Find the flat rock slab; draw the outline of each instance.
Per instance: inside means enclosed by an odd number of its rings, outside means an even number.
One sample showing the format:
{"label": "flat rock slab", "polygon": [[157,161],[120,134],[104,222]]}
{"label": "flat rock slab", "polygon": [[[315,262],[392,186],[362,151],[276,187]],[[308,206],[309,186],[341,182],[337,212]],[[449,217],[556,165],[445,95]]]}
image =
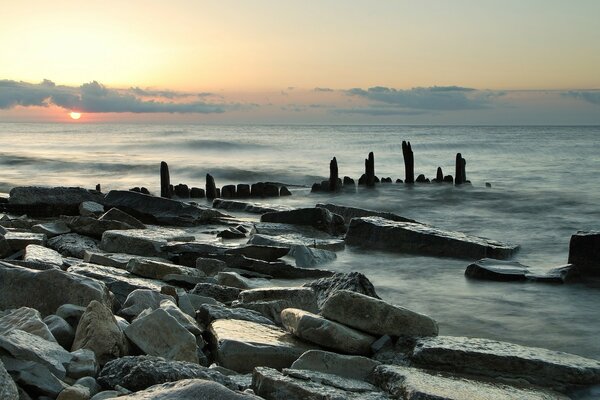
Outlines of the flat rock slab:
{"label": "flat rock slab", "polygon": [[231,200],[215,199],[213,202],[213,208],[257,214],[264,214],[268,212],[287,211],[293,209],[290,207],[279,205],[275,205],[260,203],[250,202],[246,202]]}
{"label": "flat rock slab", "polygon": [[202,379],[186,379],[181,381],[165,383],[153,386],[145,390],[131,394],[119,397],[120,400],[166,400],[170,399],[185,400],[196,400],[200,399],[207,400],[260,400],[260,398],[251,394],[238,392],[232,390],[218,383]]}
{"label": "flat rock slab", "polygon": [[0,309],[6,309],[24,307],[30,307],[39,311],[43,317],[54,313],[62,304],[72,304],[85,307],[93,300],[97,300],[108,307],[112,307],[113,296],[105,285],[100,281],[54,269],[42,271],[36,271],[26,268],[9,266],[5,263],[0,262],[0,281],[4,284],[0,292]]}
{"label": "flat rock slab", "polygon": [[414,364],[421,367],[468,373],[493,377],[499,377],[523,379],[533,384],[553,387],[563,385],[588,385],[600,383],[600,361],[594,360],[571,354],[539,348],[521,346],[516,344],[485,339],[460,337],[440,336],[418,339],[411,358]]}
{"label": "flat rock slab", "polygon": [[76,216],[74,217],[65,217],[64,220],[72,231],[79,234],[95,238],[100,239],[105,231],[112,230],[121,230],[134,229],[134,227],[126,223],[120,221],[106,220],[101,220],[88,216]]}
{"label": "flat rock slab", "polygon": [[223,303],[229,303],[237,299],[241,290],[241,289],[210,283],[198,283],[189,293],[201,296],[214,298],[216,300]]}
{"label": "flat rock slab", "polygon": [[297,370],[285,369],[281,372],[271,368],[257,367],[253,374],[252,389],[260,396],[268,400],[277,400],[281,399],[294,400],[314,399],[318,400],[341,399],[357,399],[372,400],[389,399],[388,395],[380,391],[374,386],[365,382],[345,378],[338,376],[303,370]]}
{"label": "flat rock slab", "polygon": [[58,221],[50,222],[39,224],[33,225],[31,229],[34,233],[46,234],[47,238],[51,238],[55,236],[66,234],[71,232],[70,228],[66,224],[64,221]]}
{"label": "flat rock slab", "polygon": [[133,259],[137,259],[141,258],[154,261],[169,263],[169,260],[159,257],[147,257],[123,253],[108,253],[99,251],[97,252],[86,251],[83,258],[84,262],[106,266],[117,268],[125,270],[129,261]]}
{"label": "flat rock slab", "polygon": [[10,191],[9,204],[31,207],[32,212],[27,213],[31,215],[42,216],[75,215],[79,215],[79,204],[85,201],[93,201],[99,203],[104,203],[104,198],[101,193],[78,187],[52,187],[54,188],[28,186],[30,187],[15,187]]}
{"label": "flat rock slab", "polygon": [[467,266],[465,273],[466,277],[474,279],[498,281],[523,281],[527,280],[527,276],[530,272],[526,266],[517,262],[511,261],[504,261],[485,258],[477,261]]}
{"label": "flat rock slab", "polygon": [[28,245],[33,244],[43,246],[46,244],[46,236],[40,233],[20,232],[9,231],[4,235],[4,239],[5,239],[12,250],[15,251],[25,249]]}
{"label": "flat rock slab", "polygon": [[375,249],[423,255],[472,259],[490,258],[503,259],[512,257],[518,250],[518,246],[469,235],[458,232],[447,231],[417,223],[391,221],[380,217],[360,217],[351,220],[346,237],[346,243],[370,249]]}
{"label": "flat rock slab", "polygon": [[19,400],[19,392],[15,383],[12,378],[8,373],[0,359],[0,398],[7,400]]}
{"label": "flat rock slab", "polygon": [[51,398],[56,398],[68,385],[63,382],[53,375],[48,367],[42,364],[32,361],[22,360],[7,356],[1,356],[1,359],[6,369],[19,385],[31,388],[36,392]]}
{"label": "flat rock slab", "polygon": [[0,316],[0,334],[4,335],[13,330],[21,330],[35,335],[52,342],[56,342],[56,340],[46,324],[42,321],[40,312],[30,307],[21,307],[21,308],[10,310],[5,314]]}
{"label": "flat rock slab", "polygon": [[140,391],[157,384],[179,381],[186,379],[197,378],[210,380],[224,385],[232,389],[237,389],[236,385],[226,376],[215,370],[204,367],[194,363],[179,361],[167,360],[161,357],[149,356],[126,356],[121,358],[113,360],[107,363],[102,370],[98,378],[98,382],[105,387],[114,388],[118,385],[126,388],[132,391]]}
{"label": "flat rock slab", "polygon": [[241,247],[230,249],[225,251],[225,254],[240,254],[249,258],[258,259],[270,262],[275,261],[288,254],[290,250],[288,247],[277,246],[261,245],[254,245],[250,244]]}
{"label": "flat rock slab", "polygon": [[423,399],[450,400],[485,400],[508,399],[531,400],[554,400],[567,399],[569,398],[558,393],[536,388],[519,388],[503,384],[499,384],[477,381],[453,375],[443,375],[407,367],[387,365],[382,365],[375,368],[371,381],[395,397],[412,400]]}
{"label": "flat rock slab", "polygon": [[249,244],[272,245],[284,247],[294,245],[304,245],[316,248],[334,251],[340,251],[345,249],[345,241],[331,236],[310,226],[270,223],[260,223],[255,223],[253,227],[253,235],[248,242]]}
{"label": "flat rock slab", "polygon": [[256,366],[266,366],[274,368],[282,368],[289,367],[302,353],[317,347],[298,340],[292,335],[274,326],[247,321],[220,319],[212,322],[209,328],[210,343],[217,362],[222,366],[241,373],[251,372]]}
{"label": "flat rock slab", "polygon": [[282,223],[296,225],[308,225],[333,235],[343,234],[345,231],[344,221],[342,217],[329,211],[327,209],[315,207],[316,208],[303,208],[286,211],[282,211],[266,213],[261,216],[261,222]]}
{"label": "flat rock slab", "polygon": [[292,308],[288,308],[281,311],[281,318],[283,326],[294,335],[306,341],[347,354],[364,355],[369,355],[371,352],[371,344],[377,339],[372,336],[306,311]]}
{"label": "flat rock slab", "polygon": [[315,280],[307,283],[302,286],[313,289],[316,294],[319,307],[323,305],[327,299],[340,290],[347,290],[358,293],[361,293],[374,298],[379,298],[375,291],[374,286],[364,274],[357,272],[352,272],[348,273],[336,273],[331,276]]}
{"label": "flat rock slab", "polygon": [[55,268],[60,269],[63,264],[63,257],[56,251],[40,245],[31,244],[26,247],[23,259],[28,265],[35,269],[46,269]]}
{"label": "flat rock slab", "polygon": [[335,293],[323,304],[321,313],[324,317],[371,334],[381,336],[385,335],[396,336],[436,336],[438,332],[438,326],[435,320],[425,315],[397,306],[392,305],[382,300],[347,290],[340,290]]}
{"label": "flat rock slab", "polygon": [[137,229],[145,229],[146,225],[144,224],[136,218],[116,208],[112,208],[102,215],[97,219],[102,220],[107,220],[118,221],[123,222]]}
{"label": "flat rock slab", "polygon": [[202,304],[198,310],[197,320],[206,326],[210,325],[213,321],[222,319],[243,320],[254,322],[267,325],[275,325],[272,321],[264,316],[260,313],[255,311],[243,308],[231,308],[216,304]]}
{"label": "flat rock slab", "polygon": [[324,208],[343,217],[346,224],[350,223],[351,219],[361,217],[379,217],[398,222],[410,222],[414,223],[418,222],[393,213],[377,211],[333,204],[324,204],[320,203],[315,206],[317,207]]}
{"label": "flat rock slab", "polygon": [[68,234],[60,235],[48,240],[48,246],[62,254],[63,256],[70,257],[83,258],[86,251],[90,251],[94,252],[99,251],[98,245],[98,241],[92,238],[74,233],[70,233]]}
{"label": "flat rock slab", "polygon": [[192,277],[204,277],[205,274],[194,268],[187,267],[173,264],[173,263],[162,262],[141,258],[133,258],[128,263],[126,268],[128,272],[147,278],[154,279],[162,279],[167,275],[174,274],[191,276]]}
{"label": "flat rock slab", "polygon": [[292,304],[296,304],[295,308],[315,312],[318,310],[316,294],[313,289],[306,287],[264,287],[266,288],[261,288],[245,290],[240,293],[239,298],[241,303],[249,303],[261,301],[286,300]]}
{"label": "flat rock slab", "polygon": [[162,228],[154,228],[152,229],[143,229],[121,230],[107,231],[103,233],[100,246],[105,252],[121,253],[125,253],[144,256],[162,256],[165,254],[160,248],[169,242],[180,241],[191,241],[195,239],[194,237],[189,235],[184,231],[176,229]]}
{"label": "flat rock slab", "polygon": [[120,312],[120,314],[130,319],[138,316],[143,311],[147,309],[155,310],[160,308],[160,303],[164,300],[169,300],[175,302],[175,298],[169,295],[163,294],[158,291],[145,289],[137,289],[129,294],[126,299]]}
{"label": "flat rock slab", "polygon": [[336,375],[347,378],[361,380],[366,380],[377,366],[382,364],[377,361],[367,357],[352,355],[343,355],[331,352],[318,350],[311,350],[304,353],[292,364],[291,369],[307,370]]}

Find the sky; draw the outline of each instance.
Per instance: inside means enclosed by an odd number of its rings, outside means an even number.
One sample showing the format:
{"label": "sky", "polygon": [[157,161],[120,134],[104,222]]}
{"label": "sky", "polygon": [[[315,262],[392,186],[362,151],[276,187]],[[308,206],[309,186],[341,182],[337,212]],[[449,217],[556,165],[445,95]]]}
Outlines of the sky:
{"label": "sky", "polygon": [[[296,1],[105,0],[101,1],[25,0],[4,2],[0,27],[0,122],[92,122],[273,123],[342,124],[346,123],[419,124],[600,124],[600,1],[511,0],[383,1],[346,0]],[[79,120],[70,119],[69,112],[81,113]]]}

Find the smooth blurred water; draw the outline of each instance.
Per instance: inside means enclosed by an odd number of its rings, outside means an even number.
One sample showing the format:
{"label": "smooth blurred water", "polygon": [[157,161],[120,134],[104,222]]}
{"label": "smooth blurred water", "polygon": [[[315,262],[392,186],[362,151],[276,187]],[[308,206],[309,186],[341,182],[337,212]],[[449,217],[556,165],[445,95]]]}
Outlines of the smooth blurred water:
{"label": "smooth blurred water", "polygon": [[[15,185],[78,185],[92,188],[100,182],[104,190],[142,186],[158,192],[160,160],[169,162],[172,182],[203,187],[205,174],[212,173],[218,185],[272,181],[306,186],[327,178],[330,158],[337,156],[340,174],[357,178],[364,172],[364,161],[369,151],[374,151],[376,174],[381,177],[404,178],[401,141],[410,139],[415,156],[415,173],[433,177],[439,165],[446,174],[454,174],[454,159],[458,151],[467,159],[467,176],[474,185],[457,188],[449,185],[380,185],[374,190],[359,188],[357,193],[311,194],[308,188],[294,188],[292,197],[275,200],[284,204],[307,206],[326,201],[366,208],[389,211],[443,228],[518,243],[523,247],[515,259],[542,272],[567,262],[569,237],[576,230],[600,230],[600,127],[354,126],[264,126],[12,124],[0,124],[0,192],[6,192]],[[462,276],[468,261],[371,252],[348,248],[329,268],[344,271],[359,270],[371,279],[382,297],[397,304],[429,314],[440,322],[440,334],[487,337],[570,352],[600,359],[600,287],[597,283],[566,285],[469,281]]]}

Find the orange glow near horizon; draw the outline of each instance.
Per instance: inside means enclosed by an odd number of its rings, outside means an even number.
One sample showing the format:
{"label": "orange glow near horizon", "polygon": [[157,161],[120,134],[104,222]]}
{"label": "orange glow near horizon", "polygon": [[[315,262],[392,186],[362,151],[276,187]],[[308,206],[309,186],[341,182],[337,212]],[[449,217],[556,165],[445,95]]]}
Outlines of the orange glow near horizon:
{"label": "orange glow near horizon", "polygon": [[71,119],[75,120],[79,120],[81,118],[82,114],[77,112],[70,112],[69,115]]}

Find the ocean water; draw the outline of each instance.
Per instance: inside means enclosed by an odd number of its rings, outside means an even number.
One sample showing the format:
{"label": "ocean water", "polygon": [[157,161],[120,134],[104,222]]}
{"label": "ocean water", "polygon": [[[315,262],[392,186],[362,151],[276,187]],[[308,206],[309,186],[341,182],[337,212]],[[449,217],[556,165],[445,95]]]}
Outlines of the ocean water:
{"label": "ocean water", "polygon": [[[297,206],[312,206],[320,201],[393,212],[438,227],[520,244],[522,248],[515,259],[541,272],[566,263],[570,236],[578,230],[600,230],[600,127],[372,126],[247,126],[75,124],[0,124],[0,193],[18,185],[75,185],[93,188],[99,182],[105,190],[145,186],[155,192],[159,191],[159,161],[169,162],[172,183],[203,187],[206,172],[214,175],[218,185],[272,181],[290,184],[294,195],[271,202]],[[600,360],[600,284],[596,282],[566,285],[469,281],[462,275],[468,262],[454,259],[413,256],[346,248],[328,268],[340,271],[361,271],[368,276],[383,299],[432,316],[440,323],[440,334],[491,338],[570,352]],[[310,184],[327,178],[330,158],[337,156],[340,174],[358,178],[364,169],[364,159],[370,150],[374,152],[376,174],[381,177],[404,178],[401,140],[410,140],[414,152],[415,172],[432,178],[440,165],[446,174],[454,174],[454,158],[458,151],[467,159],[467,176],[473,186],[384,184],[372,190],[362,188],[337,194],[310,194]]]}

